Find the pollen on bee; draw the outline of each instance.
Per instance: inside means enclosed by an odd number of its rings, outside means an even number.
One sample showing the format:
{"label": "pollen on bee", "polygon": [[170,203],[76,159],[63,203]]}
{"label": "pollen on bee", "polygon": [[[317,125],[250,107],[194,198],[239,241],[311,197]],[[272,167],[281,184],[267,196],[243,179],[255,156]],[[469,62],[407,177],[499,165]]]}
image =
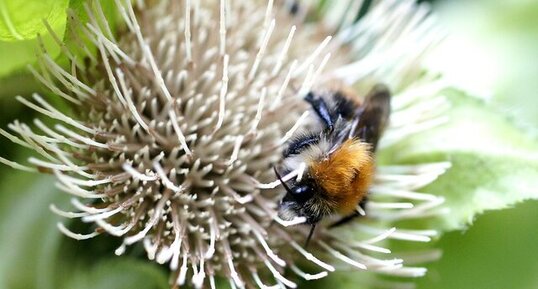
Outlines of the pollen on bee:
{"label": "pollen on bee", "polygon": [[369,144],[356,140],[350,139],[345,142],[326,159],[324,159],[311,165],[311,171],[318,184],[324,189],[328,197],[334,200],[334,209],[342,214],[348,214],[354,211],[356,206],[366,195],[368,188],[372,180],[374,171],[374,161],[371,153]]}

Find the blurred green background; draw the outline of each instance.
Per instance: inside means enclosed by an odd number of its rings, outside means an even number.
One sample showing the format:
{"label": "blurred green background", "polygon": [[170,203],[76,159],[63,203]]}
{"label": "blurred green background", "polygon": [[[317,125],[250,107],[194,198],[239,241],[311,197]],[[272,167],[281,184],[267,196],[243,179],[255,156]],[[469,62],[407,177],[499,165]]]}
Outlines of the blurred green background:
{"label": "blurred green background", "polygon": [[[524,130],[536,137],[538,129],[538,1],[530,0],[503,1],[499,0],[437,0],[434,4],[441,21],[453,36],[449,38],[450,43],[445,49],[445,53],[456,53],[461,59],[442,59],[443,52],[438,55],[437,63],[454,81],[463,85],[468,91],[494,105],[504,112]],[[527,289],[538,288],[538,201],[528,201],[506,210],[487,212],[477,218],[474,224],[468,230],[452,232],[444,235],[438,242],[438,246],[444,250],[443,258],[429,266],[429,274],[418,282],[418,288],[424,289],[429,288],[449,289],[457,288],[492,289],[515,288]]]}
{"label": "blurred green background", "polygon": [[[97,289],[146,288],[168,288],[166,271],[153,264],[129,257],[115,257],[112,253],[118,241],[112,238],[100,237],[90,241],[77,242],[63,237],[56,229],[55,224],[59,219],[48,210],[48,203],[66,203],[68,198],[54,187],[52,178],[13,171],[0,165],[0,289],[62,289],[92,288]],[[431,66],[444,72],[448,78],[474,96],[499,109],[522,130],[536,138],[538,129],[538,0],[436,0],[433,4],[439,19],[450,35],[444,48],[431,58]],[[418,280],[418,289],[475,289],[538,288],[538,201],[528,201],[505,210],[488,212],[478,217],[468,230],[446,233],[435,245],[444,251],[443,258],[429,266],[430,271],[426,277]],[[0,127],[4,128],[14,119],[31,120],[34,114],[13,99],[16,94],[26,95],[42,89],[22,67],[7,68],[8,62],[33,55],[33,50],[21,50],[14,55],[9,46],[14,43],[0,42],[0,66],[7,69],[0,70]],[[27,152],[21,151],[4,138],[0,138],[0,155],[10,159],[22,160]],[[101,256],[100,262],[95,262],[95,256]],[[117,269],[123,274],[113,274]]]}

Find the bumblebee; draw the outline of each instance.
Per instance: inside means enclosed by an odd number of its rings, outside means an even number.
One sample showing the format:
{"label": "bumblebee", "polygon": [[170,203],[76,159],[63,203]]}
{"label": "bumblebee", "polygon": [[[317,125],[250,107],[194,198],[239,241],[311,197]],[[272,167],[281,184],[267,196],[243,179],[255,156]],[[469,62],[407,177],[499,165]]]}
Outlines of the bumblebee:
{"label": "bumblebee", "polygon": [[[314,113],[311,123],[306,124],[306,131],[294,137],[288,144],[284,152],[281,173],[275,167],[275,173],[287,192],[278,206],[279,217],[288,221],[298,216],[306,218],[306,223],[312,226],[306,243],[308,244],[317,223],[324,218],[336,214],[344,217],[332,225],[334,226],[345,223],[358,215],[357,207],[366,201],[368,189],[372,182],[375,168],[375,153],[379,139],[388,122],[390,111],[390,91],[385,85],[377,84],[361,101],[357,95],[345,89],[316,92],[310,91],[303,100],[309,103]],[[281,176],[298,169],[301,165],[305,167],[302,176],[284,183]]]}

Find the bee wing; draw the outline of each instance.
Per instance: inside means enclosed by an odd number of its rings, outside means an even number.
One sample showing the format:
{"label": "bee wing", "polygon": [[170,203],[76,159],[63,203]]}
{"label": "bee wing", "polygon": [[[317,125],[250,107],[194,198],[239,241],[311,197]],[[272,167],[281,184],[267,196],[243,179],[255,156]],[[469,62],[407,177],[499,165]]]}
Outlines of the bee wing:
{"label": "bee wing", "polygon": [[369,92],[355,117],[356,127],[352,131],[352,137],[357,137],[366,142],[371,144],[374,152],[376,148],[383,131],[388,123],[390,112],[390,101],[391,95],[389,89],[384,85],[378,84]]}

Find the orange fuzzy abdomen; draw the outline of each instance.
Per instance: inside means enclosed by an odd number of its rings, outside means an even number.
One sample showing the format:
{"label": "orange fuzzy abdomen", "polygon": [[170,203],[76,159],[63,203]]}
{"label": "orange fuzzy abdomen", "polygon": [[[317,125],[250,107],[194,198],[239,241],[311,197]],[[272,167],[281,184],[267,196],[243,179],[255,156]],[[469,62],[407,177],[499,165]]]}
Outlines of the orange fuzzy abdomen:
{"label": "orange fuzzy abdomen", "polygon": [[372,182],[374,171],[374,162],[370,150],[370,145],[359,141],[350,139],[345,142],[326,159],[322,160],[311,165],[311,172],[319,185],[324,189],[326,199],[336,212],[344,215],[352,213],[356,208],[360,201],[366,196],[368,188]]}

